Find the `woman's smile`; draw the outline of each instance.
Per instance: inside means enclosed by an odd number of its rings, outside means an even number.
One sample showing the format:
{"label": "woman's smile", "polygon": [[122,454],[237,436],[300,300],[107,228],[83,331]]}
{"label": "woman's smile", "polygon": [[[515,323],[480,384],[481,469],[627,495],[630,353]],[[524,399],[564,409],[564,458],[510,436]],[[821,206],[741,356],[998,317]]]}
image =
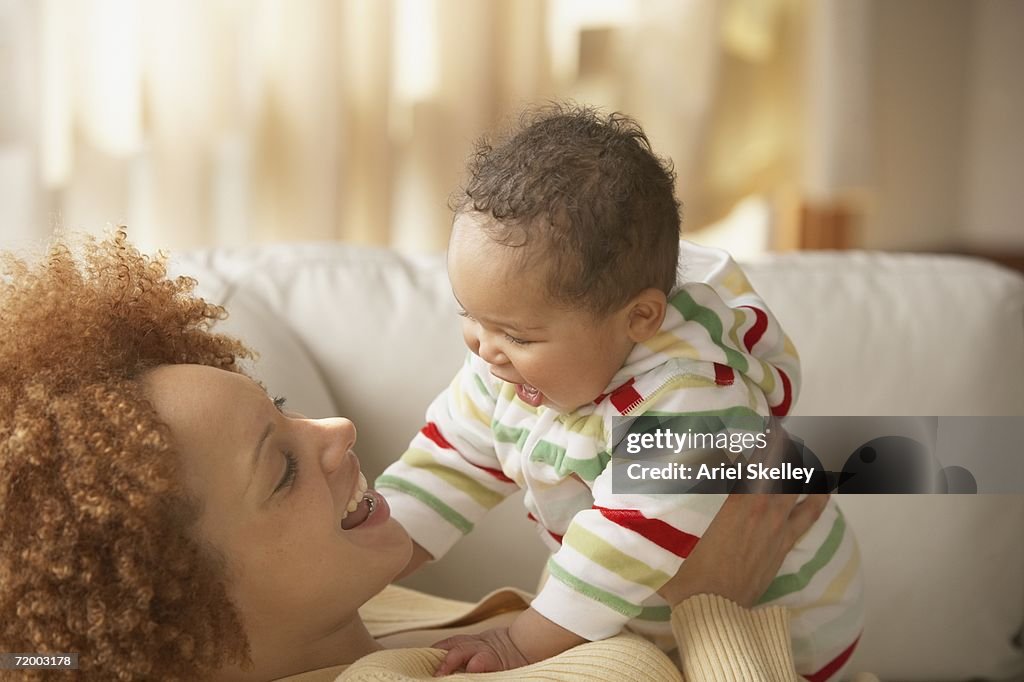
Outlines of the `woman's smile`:
{"label": "woman's smile", "polygon": [[375,527],[387,521],[390,517],[390,508],[385,499],[376,490],[366,490],[354,511],[350,512],[342,521],[341,526],[342,530],[347,531],[363,527]]}

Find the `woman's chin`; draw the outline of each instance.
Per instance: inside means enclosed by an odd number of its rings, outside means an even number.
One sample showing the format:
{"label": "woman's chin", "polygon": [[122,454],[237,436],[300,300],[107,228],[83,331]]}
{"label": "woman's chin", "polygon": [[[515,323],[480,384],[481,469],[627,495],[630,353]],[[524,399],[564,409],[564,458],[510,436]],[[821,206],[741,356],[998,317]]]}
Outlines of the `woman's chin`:
{"label": "woman's chin", "polygon": [[379,578],[370,597],[374,596],[396,581],[408,564],[413,555],[413,542],[402,526],[395,521],[390,520],[386,523],[396,525],[395,543],[382,550],[380,554],[373,560],[374,572]]}
{"label": "woman's chin", "polygon": [[414,544],[411,538],[402,526],[392,518],[390,522],[395,523],[401,531],[401,535],[404,539],[404,543],[401,564],[389,581],[389,583],[394,581],[397,577],[408,564],[412,557],[414,552]]}
{"label": "woman's chin", "polygon": [[374,565],[374,571],[385,579],[384,585],[390,583],[405,568],[413,554],[413,541],[403,526],[392,517],[382,523],[359,534],[351,533],[348,539],[352,544],[360,547],[363,553],[372,549],[372,556],[366,557],[367,562]]}

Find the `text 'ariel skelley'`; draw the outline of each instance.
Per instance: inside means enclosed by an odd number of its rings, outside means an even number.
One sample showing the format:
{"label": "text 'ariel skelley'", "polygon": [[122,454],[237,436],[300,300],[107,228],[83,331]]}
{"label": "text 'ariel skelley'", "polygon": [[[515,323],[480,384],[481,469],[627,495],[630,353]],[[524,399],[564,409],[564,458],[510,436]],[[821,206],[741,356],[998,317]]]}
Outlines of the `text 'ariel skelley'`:
{"label": "text 'ariel skelley'", "polygon": [[732,463],[689,465],[678,463],[659,464],[653,467],[649,464],[635,462],[626,466],[626,476],[632,480],[730,480],[734,481],[745,480],[800,480],[809,485],[814,471],[813,467],[798,467],[788,462],[775,466],[768,466],[761,463]]}

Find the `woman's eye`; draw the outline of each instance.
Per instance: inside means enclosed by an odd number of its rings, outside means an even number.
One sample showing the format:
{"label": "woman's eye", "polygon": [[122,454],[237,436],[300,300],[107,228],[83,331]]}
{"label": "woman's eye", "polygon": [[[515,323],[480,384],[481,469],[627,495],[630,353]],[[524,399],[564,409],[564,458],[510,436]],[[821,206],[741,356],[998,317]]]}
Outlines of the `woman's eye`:
{"label": "woman's eye", "polygon": [[274,493],[278,492],[284,488],[291,486],[294,482],[297,474],[298,466],[297,458],[290,452],[286,451],[282,453],[286,462],[285,471],[281,479],[275,488]]}

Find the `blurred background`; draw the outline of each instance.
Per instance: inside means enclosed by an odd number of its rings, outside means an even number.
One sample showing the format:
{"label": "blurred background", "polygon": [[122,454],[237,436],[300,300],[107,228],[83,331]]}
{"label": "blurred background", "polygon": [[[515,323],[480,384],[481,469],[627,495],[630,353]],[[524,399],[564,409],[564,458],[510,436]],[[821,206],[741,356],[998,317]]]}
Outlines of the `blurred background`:
{"label": "blurred background", "polygon": [[999,0],[0,0],[0,248],[38,242],[58,227],[93,231],[123,223],[142,247],[178,249],[277,241],[340,240],[423,252],[444,249],[451,221],[447,206],[475,137],[511,123],[524,105],[566,98],[632,114],[645,127],[657,152],[675,161],[687,236],[748,256],[775,249],[844,248],[962,252],[988,256],[1019,267],[1024,263],[1024,229],[1019,218],[1024,137],[1024,1]]}

